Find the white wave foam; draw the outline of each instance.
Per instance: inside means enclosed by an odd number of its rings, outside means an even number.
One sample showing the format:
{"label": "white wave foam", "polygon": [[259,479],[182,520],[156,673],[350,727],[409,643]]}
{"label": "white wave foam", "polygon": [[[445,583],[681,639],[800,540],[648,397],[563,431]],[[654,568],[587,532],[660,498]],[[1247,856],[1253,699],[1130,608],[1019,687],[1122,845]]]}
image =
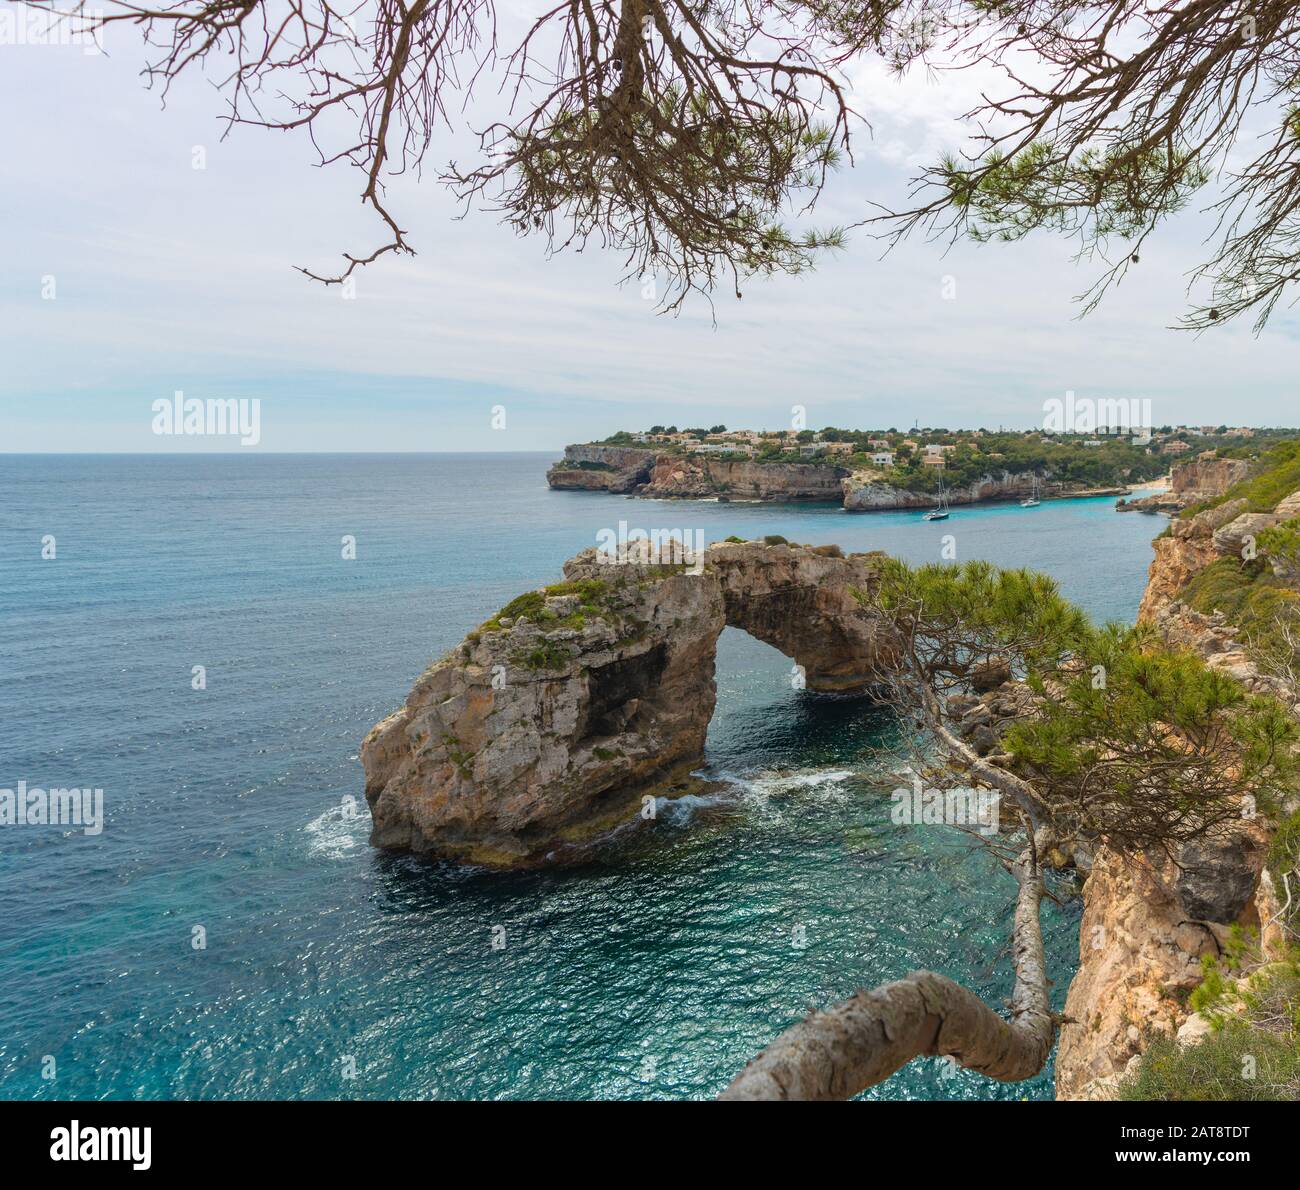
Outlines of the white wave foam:
{"label": "white wave foam", "polygon": [[797,795],[797,802],[842,803],[852,796],[842,783],[858,774],[853,769],[824,769],[810,771],[761,773],[742,776],[730,773],[721,776],[739,788],[742,801],[756,812],[781,816],[786,812],[778,804]]}
{"label": "white wave foam", "polygon": [[334,859],[343,858],[367,841],[371,822],[369,814],[358,805],[356,799],[351,799],[346,803],[331,807],[305,826],[304,831],[309,836],[308,853]]}

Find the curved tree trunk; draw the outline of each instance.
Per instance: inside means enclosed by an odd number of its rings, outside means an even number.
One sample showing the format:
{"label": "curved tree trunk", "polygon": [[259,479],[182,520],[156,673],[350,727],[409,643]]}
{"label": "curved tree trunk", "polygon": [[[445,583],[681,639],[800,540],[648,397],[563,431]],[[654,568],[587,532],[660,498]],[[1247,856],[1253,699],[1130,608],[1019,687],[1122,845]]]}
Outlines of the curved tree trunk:
{"label": "curved tree trunk", "polygon": [[882,1081],[915,1057],[947,1055],[964,1067],[1002,1081],[1019,1081],[1032,1077],[1044,1067],[1055,1040],[1055,1021],[1051,1015],[1039,913],[1044,885],[1032,845],[1021,854],[1013,868],[1020,885],[1013,925],[1015,980],[1009,1021],[996,1014],[973,993],[947,977],[926,970],[858,994],[789,1028],[748,1064],[721,1095],[723,1100],[844,1100]]}

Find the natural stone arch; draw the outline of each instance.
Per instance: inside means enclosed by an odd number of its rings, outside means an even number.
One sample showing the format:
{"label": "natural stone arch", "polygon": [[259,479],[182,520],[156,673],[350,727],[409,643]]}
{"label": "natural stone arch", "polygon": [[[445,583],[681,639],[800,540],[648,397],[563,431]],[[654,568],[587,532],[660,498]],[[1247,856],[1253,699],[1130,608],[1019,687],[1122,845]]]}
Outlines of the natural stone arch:
{"label": "natural stone arch", "polygon": [[716,575],[723,594],[726,624],[743,630],[779,650],[804,669],[807,689],[834,692],[866,690],[872,683],[880,660],[881,636],[876,618],[866,611],[852,592],[866,588],[872,581],[872,569],[880,554],[856,554],[845,557],[837,546],[795,547],[754,542],[726,543],[713,544],[707,552],[708,568]]}
{"label": "natural stone arch", "polygon": [[705,738],[716,700],[716,641],[725,625],[738,627],[793,658],[810,690],[863,690],[887,649],[888,634],[853,594],[871,583],[878,554],[843,555],[837,547],[802,547],[780,542],[725,542],[713,545],[689,565],[664,565],[661,556],[613,558],[589,549],[564,565],[565,582],[518,597],[420,676],[402,708],[372,729],[361,747],[375,845],[500,866],[535,864],[564,857],[566,846],[584,842],[645,811],[646,799],[688,792],[699,784],[690,774],[703,763]]}

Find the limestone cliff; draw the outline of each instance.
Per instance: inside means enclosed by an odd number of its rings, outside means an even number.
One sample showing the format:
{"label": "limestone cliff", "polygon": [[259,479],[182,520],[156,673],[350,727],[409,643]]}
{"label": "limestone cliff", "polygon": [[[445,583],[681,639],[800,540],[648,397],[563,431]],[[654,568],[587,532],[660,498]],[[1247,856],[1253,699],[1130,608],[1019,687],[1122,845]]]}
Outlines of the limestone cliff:
{"label": "limestone cliff", "polygon": [[[1084,886],[1079,969],[1070,987],[1065,1012],[1072,1022],[1063,1026],[1056,1062],[1058,1098],[1106,1098],[1114,1096],[1119,1078],[1141,1057],[1151,1033],[1178,1033],[1187,1020],[1186,994],[1201,981],[1200,956],[1219,953],[1233,924],[1255,927],[1277,915],[1276,897],[1262,865],[1269,833],[1265,821],[1249,819],[1227,837],[1190,844],[1176,860],[1154,856],[1124,860],[1102,848]],[[1158,540],[1138,619],[1153,626],[1170,646],[1199,653],[1210,667],[1230,675],[1254,693],[1274,695],[1300,715],[1297,689],[1259,671],[1240,643],[1237,631],[1220,612],[1204,616],[1180,603],[1180,596],[1194,576],[1222,557],[1239,557],[1246,537],[1300,509],[1299,492],[1280,503],[1272,513],[1250,513],[1245,499],[1232,500],[1190,518],[1173,520],[1169,534]]]}
{"label": "limestone cliff", "polygon": [[[805,462],[762,462],[752,459],[597,444],[576,444],[566,447],[564,458],[547,471],[547,482],[553,489],[604,491],[660,498],[711,498],[770,501],[834,501],[851,511],[930,508],[935,500],[934,492],[914,491],[888,484],[883,472],[872,470],[852,471],[827,459]],[[985,475],[974,483],[945,489],[950,503],[957,505],[1025,498],[1034,492],[1033,475],[1002,472]],[[1067,486],[1050,480],[1040,480],[1039,493],[1043,498],[1119,494],[1128,489],[1111,487],[1091,489]]]}
{"label": "limestone cliff", "polygon": [[703,456],[663,455],[656,461],[642,495],[658,497],[704,497],[725,495],[731,498],[778,501],[817,500],[840,500],[841,480],[849,474],[847,469],[826,463],[762,463],[752,460],[728,460]]}
{"label": "limestone cliff", "polygon": [[547,480],[550,487],[563,490],[594,490],[636,494],[660,498],[699,498],[720,497],[770,501],[841,500],[841,481],[850,472],[830,462],[764,463],[742,458],[723,458],[702,454],[691,455],[651,449],[590,444],[577,444],[566,447],[564,458],[547,471]]}
{"label": "limestone cliff", "polygon": [[1199,500],[1223,494],[1235,484],[1246,478],[1250,468],[1250,461],[1242,459],[1209,459],[1205,460],[1193,460],[1174,466],[1170,476],[1170,490],[1177,496]]}
{"label": "limestone cliff", "polygon": [[1191,579],[1219,556],[1214,543],[1214,532],[1243,513],[1247,507],[1246,500],[1233,500],[1188,519],[1177,519],[1171,522],[1168,533],[1153,542],[1155,556],[1148,570],[1148,583],[1139,607],[1138,620],[1144,623],[1153,619],[1159,609],[1175,601]]}
{"label": "limestone cliff", "polygon": [[788,653],[810,689],[845,690],[865,687],[889,642],[851,592],[870,583],[877,554],[842,556],[837,547],[802,547],[754,542],[715,544],[689,566],[674,565],[648,548],[635,548],[619,559],[588,550],[564,565],[565,582],[520,596],[419,677],[402,708],[370,730],[361,749],[375,845],[498,866],[527,865],[559,858],[567,844],[578,844],[638,818],[645,797],[673,796],[695,787],[690,771],[700,765],[714,700],[715,642],[725,624],[734,624]]}
{"label": "limestone cliff", "polygon": [[1122,510],[1133,510],[1149,512],[1175,512],[1204,500],[1224,494],[1231,487],[1247,477],[1250,469],[1250,461],[1237,459],[1209,459],[1188,461],[1174,466],[1171,471],[1169,488],[1165,491],[1140,498],[1121,500],[1116,506]]}
{"label": "limestone cliff", "polygon": [[1113,1098],[1118,1080],[1155,1033],[1174,1034],[1187,1017],[1186,996],[1201,982],[1200,956],[1221,954],[1233,924],[1258,927],[1262,916],[1256,894],[1265,851],[1261,829],[1246,824],[1228,839],[1184,848],[1181,873],[1170,859],[1123,859],[1103,847],[1086,880],[1080,934],[1080,967],[1069,988],[1056,1060],[1056,1090],[1058,1099]]}

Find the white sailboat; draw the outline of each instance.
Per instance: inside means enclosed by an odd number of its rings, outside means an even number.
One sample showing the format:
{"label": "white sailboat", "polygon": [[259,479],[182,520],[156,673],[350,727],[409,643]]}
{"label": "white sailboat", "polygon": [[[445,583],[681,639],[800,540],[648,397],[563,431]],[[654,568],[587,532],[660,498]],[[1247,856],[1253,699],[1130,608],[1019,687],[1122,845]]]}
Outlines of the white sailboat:
{"label": "white sailboat", "polygon": [[1036,473],[1033,477],[1033,486],[1032,493],[1030,497],[1020,502],[1021,508],[1030,508],[1039,506],[1041,502],[1039,498],[1039,485]]}
{"label": "white sailboat", "polygon": [[938,502],[935,508],[925,513],[923,519],[927,521],[937,521],[949,518],[949,508],[948,501],[943,489],[942,476],[939,476]]}

